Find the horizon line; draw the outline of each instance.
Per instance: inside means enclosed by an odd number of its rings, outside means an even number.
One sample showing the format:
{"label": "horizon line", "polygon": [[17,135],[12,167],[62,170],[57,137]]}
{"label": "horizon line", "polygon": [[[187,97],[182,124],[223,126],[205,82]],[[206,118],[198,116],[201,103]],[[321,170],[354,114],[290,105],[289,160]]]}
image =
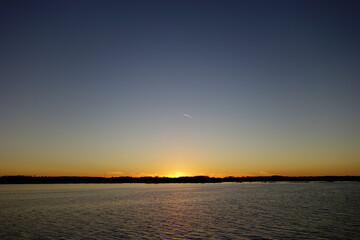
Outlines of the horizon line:
{"label": "horizon line", "polygon": [[1,175],[0,177],[64,177],[85,178],[167,178],[171,179],[184,178],[191,178],[202,177],[219,179],[228,178],[236,178],[269,177],[282,177],[291,178],[312,177],[360,177],[360,175],[291,175],[281,175],[277,174],[269,175],[249,175],[237,176],[229,175],[221,177],[217,176],[200,175],[196,175],[172,176],[161,175],[155,176],[146,175],[140,176],[132,176],[128,175],[120,176],[92,176],[86,175],[82,176],[76,175],[39,175],[33,174],[35,175],[16,174],[12,175],[10,174],[8,175]]}

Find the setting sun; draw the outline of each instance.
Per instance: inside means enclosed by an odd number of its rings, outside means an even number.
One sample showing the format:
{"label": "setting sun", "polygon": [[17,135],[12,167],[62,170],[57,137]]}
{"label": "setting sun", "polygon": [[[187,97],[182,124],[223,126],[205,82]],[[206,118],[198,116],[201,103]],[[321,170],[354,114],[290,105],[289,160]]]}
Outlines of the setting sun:
{"label": "setting sun", "polygon": [[177,178],[181,177],[188,176],[188,175],[182,172],[175,172],[177,173],[169,174],[165,175],[165,177],[173,178]]}

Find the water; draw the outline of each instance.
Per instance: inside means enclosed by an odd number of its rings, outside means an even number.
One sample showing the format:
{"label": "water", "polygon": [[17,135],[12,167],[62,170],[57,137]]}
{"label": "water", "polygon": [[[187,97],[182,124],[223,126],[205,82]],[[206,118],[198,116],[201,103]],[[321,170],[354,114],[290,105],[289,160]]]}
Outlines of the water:
{"label": "water", "polygon": [[155,185],[139,184],[65,184],[43,185],[0,185],[0,239],[360,239],[360,182],[336,182],[334,183],[281,183],[221,184],[159,184]]}

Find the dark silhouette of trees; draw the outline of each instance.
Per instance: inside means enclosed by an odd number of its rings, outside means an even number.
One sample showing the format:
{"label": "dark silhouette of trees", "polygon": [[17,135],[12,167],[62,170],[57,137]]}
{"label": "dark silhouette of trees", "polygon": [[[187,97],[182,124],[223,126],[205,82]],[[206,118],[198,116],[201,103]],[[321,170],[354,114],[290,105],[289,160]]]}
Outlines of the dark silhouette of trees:
{"label": "dark silhouette of trees", "polygon": [[113,177],[109,178],[101,177],[87,177],[65,176],[53,177],[55,176],[27,176],[20,175],[16,176],[0,176],[0,184],[49,184],[72,183],[147,183],[151,184],[164,183],[212,183],[235,182],[239,183],[244,182],[304,182],[325,181],[329,182],[340,181],[360,181],[360,176],[309,176],[299,177],[277,176],[262,176],[240,177],[235,177],[231,176],[222,178],[218,178],[206,176],[193,176],[173,178],[165,177],[124,177]]}

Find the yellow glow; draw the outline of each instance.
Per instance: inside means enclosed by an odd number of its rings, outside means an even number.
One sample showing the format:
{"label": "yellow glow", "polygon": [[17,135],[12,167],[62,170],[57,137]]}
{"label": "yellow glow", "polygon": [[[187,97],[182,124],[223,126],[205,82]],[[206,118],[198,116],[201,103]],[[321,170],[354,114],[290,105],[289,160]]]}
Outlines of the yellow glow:
{"label": "yellow glow", "polygon": [[175,172],[177,173],[169,174],[165,175],[165,177],[173,178],[177,178],[185,176],[186,176],[188,175],[182,172]]}

